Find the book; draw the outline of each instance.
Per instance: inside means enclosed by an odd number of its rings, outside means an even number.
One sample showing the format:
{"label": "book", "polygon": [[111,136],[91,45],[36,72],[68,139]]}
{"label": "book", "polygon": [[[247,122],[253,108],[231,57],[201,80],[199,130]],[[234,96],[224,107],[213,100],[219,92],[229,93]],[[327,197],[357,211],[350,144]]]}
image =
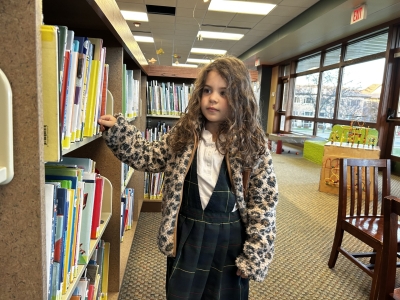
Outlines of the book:
{"label": "book", "polygon": [[75,36],[75,40],[78,41],[78,58],[76,78],[75,85],[75,92],[73,109],[71,125],[71,142],[80,141],[80,117],[82,101],[83,89],[83,83],[85,75],[86,69],[86,57],[87,53],[88,41],[86,37]]}
{"label": "book", "polygon": [[91,137],[93,134],[93,122],[96,105],[96,100],[98,81],[98,74],[100,67],[100,61],[95,60],[93,59],[91,63],[90,76],[90,81],[86,105],[85,118],[83,132],[83,137]]}
{"label": "book", "polygon": [[46,264],[47,286],[47,299],[51,299],[52,288],[53,282],[53,272],[54,254],[55,234],[57,217],[56,219],[58,201],[57,200],[57,188],[61,185],[58,183],[45,183],[45,228],[46,234]]}
{"label": "book", "polygon": [[66,107],[68,103],[66,101],[67,89],[69,73],[70,59],[70,51],[65,51],[64,58],[65,56],[64,62],[64,66],[62,79],[62,83],[60,95],[60,117],[61,137],[61,141],[63,141],[65,136],[66,128]]}
{"label": "book", "polygon": [[95,193],[96,185],[95,178],[90,178],[88,173],[85,172],[83,176],[84,186],[84,191],[82,213],[81,234],[80,239],[79,260],[79,264],[88,264],[89,260],[91,229],[92,222]]}
{"label": "book", "polygon": [[103,199],[104,179],[102,176],[97,176],[95,180],[96,180],[96,185],[93,212],[91,230],[91,239],[95,239],[99,237],[101,220],[102,203]]}
{"label": "book", "polygon": [[79,41],[74,40],[74,32],[70,30],[68,32],[67,51],[70,51],[70,60],[68,80],[67,84],[66,97],[65,102],[66,100],[65,120],[65,133],[62,145],[65,150],[70,148],[72,129],[72,121],[73,116],[75,95],[76,87],[76,78],[78,63],[78,57]]}
{"label": "book", "polygon": [[67,231],[68,208],[69,206],[67,190],[65,186],[67,182],[61,182],[61,187],[57,189],[57,199],[58,203],[57,208],[57,215],[56,234],[55,239],[54,262],[59,264],[57,271],[59,275],[56,285],[57,295],[57,299],[61,294],[62,289],[61,289],[64,278],[63,268],[64,268],[65,242]]}
{"label": "book", "polygon": [[60,160],[61,154],[59,115],[59,81],[58,58],[58,26],[41,25],[41,32],[42,64],[43,108],[44,142],[44,160],[47,162],[56,162]]}
{"label": "book", "polygon": [[90,84],[91,76],[90,78],[91,69],[93,54],[93,46],[89,40],[85,40],[88,44],[85,65],[85,72],[83,81],[82,96],[82,101],[81,110],[79,118],[80,130],[79,135],[80,133],[80,140],[83,140],[86,114],[86,109],[87,105],[88,93]]}
{"label": "book", "polygon": [[108,290],[109,262],[110,247],[110,243],[106,242],[105,241],[104,248],[103,268],[101,276],[102,281],[101,288],[101,300],[107,300],[108,298]]}

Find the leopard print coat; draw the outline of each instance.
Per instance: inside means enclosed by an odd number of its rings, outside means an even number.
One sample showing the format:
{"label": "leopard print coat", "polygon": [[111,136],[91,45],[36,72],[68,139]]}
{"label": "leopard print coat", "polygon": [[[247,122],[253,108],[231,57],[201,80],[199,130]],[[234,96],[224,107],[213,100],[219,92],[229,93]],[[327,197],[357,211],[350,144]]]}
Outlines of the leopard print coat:
{"label": "leopard print coat", "polygon": [[[161,252],[167,256],[174,257],[176,250],[176,227],[185,176],[192,161],[194,152],[197,146],[197,140],[188,145],[183,153],[179,154],[173,153],[167,145],[168,133],[159,141],[149,142],[142,138],[141,132],[135,127],[127,122],[122,115],[118,113],[116,125],[103,132],[103,136],[108,146],[117,158],[137,170],[156,173],[164,171],[164,181],[162,207],[162,220],[158,235],[158,245]],[[237,267],[249,278],[256,281],[264,281],[274,253],[274,244],[276,233],[276,207],[278,200],[278,188],[270,153],[264,156],[253,166],[245,201],[243,192],[242,177],[243,166],[237,159],[227,156],[227,161],[230,177],[237,201],[242,220],[246,227],[247,237],[242,254],[237,257],[236,262]]]}

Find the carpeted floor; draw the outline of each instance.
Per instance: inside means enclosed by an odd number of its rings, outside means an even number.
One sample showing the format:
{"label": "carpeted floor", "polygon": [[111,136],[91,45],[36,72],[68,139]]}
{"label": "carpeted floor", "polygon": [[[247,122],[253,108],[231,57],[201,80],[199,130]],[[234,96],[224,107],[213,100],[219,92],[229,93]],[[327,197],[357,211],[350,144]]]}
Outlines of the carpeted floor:
{"label": "carpeted floor", "polygon": [[[334,269],[329,269],[327,264],[333,240],[337,209],[337,196],[318,192],[320,166],[304,159],[301,155],[293,154],[273,155],[274,165],[278,180],[279,190],[279,203],[277,209],[277,236],[274,261],[271,265],[267,279],[262,283],[251,282],[250,293],[250,300],[323,299],[329,300],[336,299],[340,300],[349,299],[368,299],[371,281],[370,277],[340,254]],[[165,278],[165,259],[156,246],[156,237],[159,224],[161,219],[159,213],[141,213],[138,223],[120,292],[119,300],[140,300],[165,299],[164,290]],[[363,246],[346,235],[343,243],[351,250],[363,250]],[[392,175],[392,195],[400,195],[400,178]]]}

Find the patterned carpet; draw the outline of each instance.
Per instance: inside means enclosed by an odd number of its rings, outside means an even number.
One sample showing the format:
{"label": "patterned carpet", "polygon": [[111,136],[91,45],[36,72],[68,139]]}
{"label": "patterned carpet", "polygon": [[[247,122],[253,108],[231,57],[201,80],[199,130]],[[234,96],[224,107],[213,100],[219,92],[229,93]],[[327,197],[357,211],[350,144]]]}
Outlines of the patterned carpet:
{"label": "patterned carpet", "polygon": [[[318,192],[320,166],[302,158],[301,153],[295,155],[293,150],[291,154],[285,153],[281,155],[273,154],[274,165],[278,180],[279,188],[279,203],[277,209],[277,231],[276,250],[274,260],[270,267],[269,274],[266,280],[262,283],[251,282],[250,293],[250,300],[323,299],[329,300],[336,299],[340,300],[349,299],[368,299],[371,282],[371,278],[340,254],[334,269],[329,269],[327,264],[334,235],[337,209],[337,196]],[[119,300],[140,300],[165,299],[164,291],[165,277],[165,259],[156,246],[156,235],[161,218],[159,213],[141,213],[127,265],[120,293]],[[349,250],[363,250],[363,246],[350,237],[345,235],[344,244]],[[400,195],[400,178],[392,175],[392,195]]]}

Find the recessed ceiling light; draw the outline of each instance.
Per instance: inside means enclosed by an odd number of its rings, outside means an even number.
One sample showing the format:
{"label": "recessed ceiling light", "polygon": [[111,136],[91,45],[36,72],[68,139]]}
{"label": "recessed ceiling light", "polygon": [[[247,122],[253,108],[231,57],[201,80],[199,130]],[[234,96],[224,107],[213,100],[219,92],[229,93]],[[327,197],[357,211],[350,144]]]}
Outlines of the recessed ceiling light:
{"label": "recessed ceiling light", "polygon": [[154,43],[154,41],[153,37],[141,36],[133,36],[136,42]]}
{"label": "recessed ceiling light", "polygon": [[212,61],[208,59],[202,59],[188,58],[186,62],[191,63],[199,63],[203,64],[205,63],[209,63]]}
{"label": "recessed ceiling light", "polygon": [[197,36],[201,36],[203,38],[216,39],[235,40],[239,40],[245,35],[241,34],[229,33],[219,32],[203,31],[199,31]]}
{"label": "recessed ceiling light", "polygon": [[266,15],[276,6],[275,4],[261,3],[256,2],[234,1],[230,1],[212,0],[208,8],[209,11],[216,11],[236,13],[249,14],[262,15]]}
{"label": "recessed ceiling light", "polygon": [[223,55],[226,54],[227,50],[214,49],[200,48],[192,48],[191,51],[192,53],[207,54]]}
{"label": "recessed ceiling light", "polygon": [[138,12],[132,11],[121,10],[121,13],[125,20],[139,21],[148,22],[148,18],[147,13],[142,12]]}
{"label": "recessed ceiling light", "polygon": [[173,63],[172,66],[187,67],[192,68],[196,68],[199,66],[192,64],[182,64],[178,63],[177,65],[177,63]]}

